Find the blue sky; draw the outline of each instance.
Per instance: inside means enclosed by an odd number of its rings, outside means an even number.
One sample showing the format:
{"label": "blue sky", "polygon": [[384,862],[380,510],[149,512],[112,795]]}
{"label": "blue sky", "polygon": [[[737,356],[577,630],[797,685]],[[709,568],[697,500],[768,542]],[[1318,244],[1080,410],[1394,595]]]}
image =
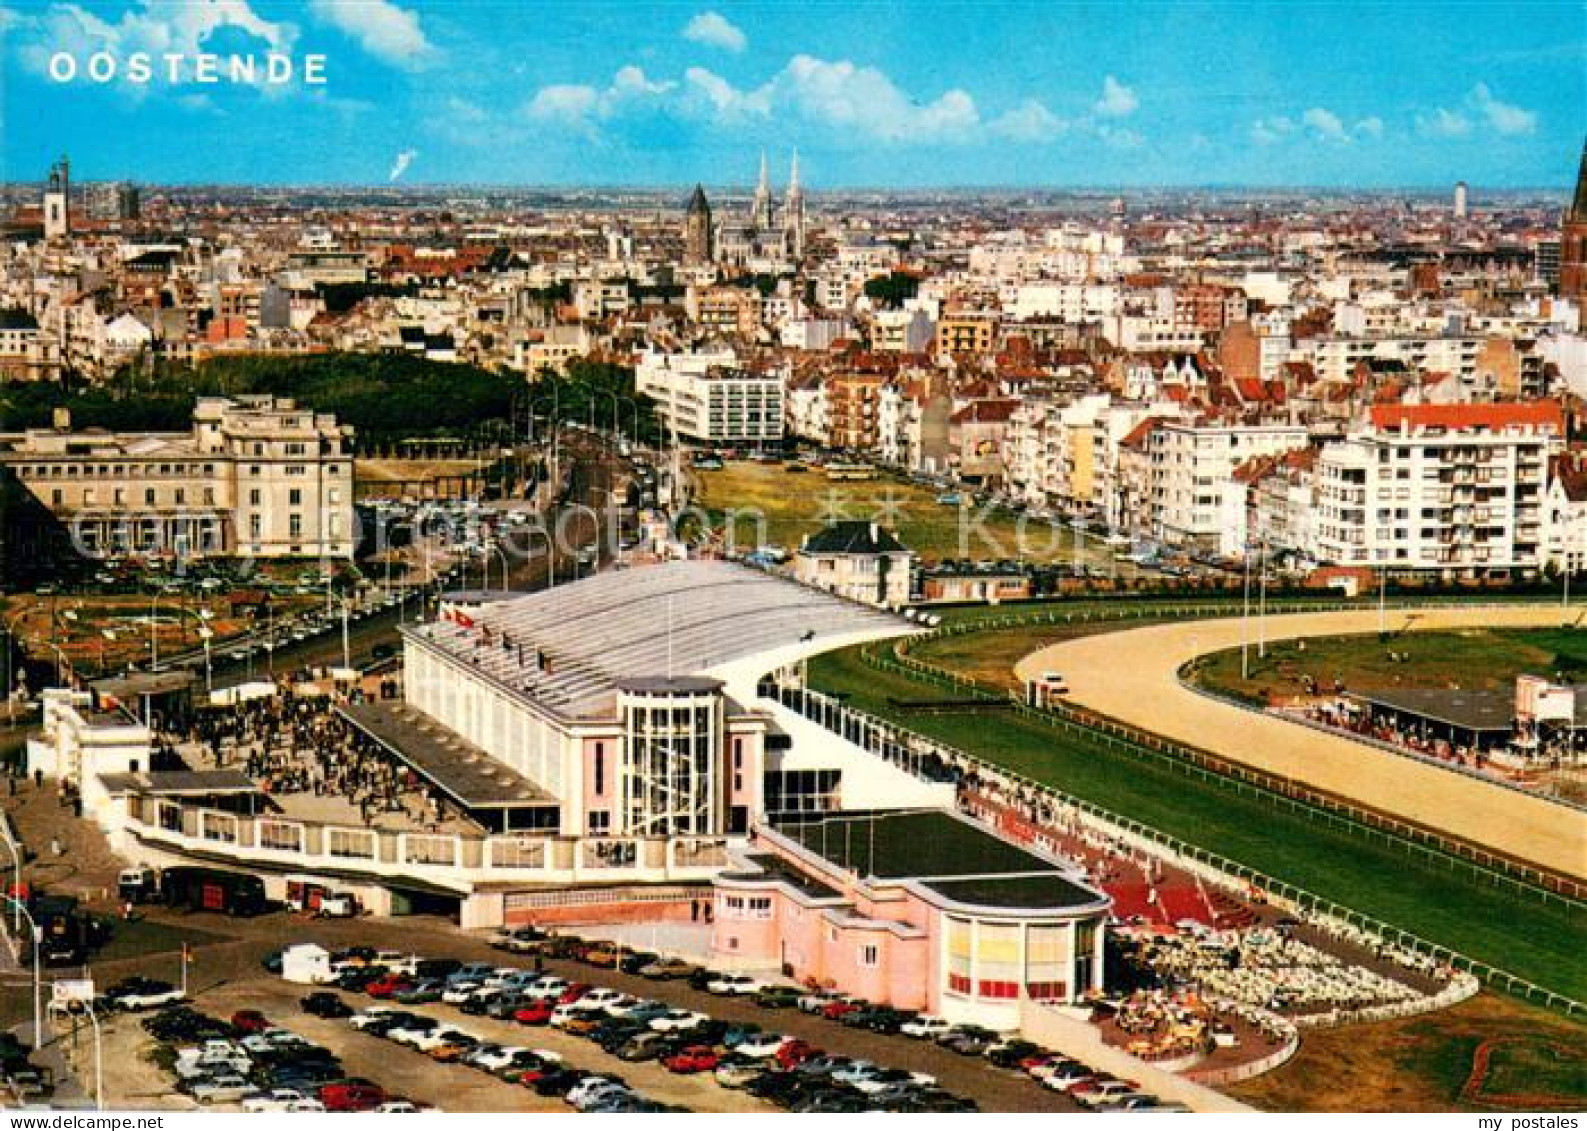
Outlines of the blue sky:
{"label": "blue sky", "polygon": [[[161,182],[615,184],[748,183],[764,147],[780,183],[795,146],[808,187],[967,185],[1204,185],[1444,186],[1461,177],[1476,186],[1563,186],[1573,178],[1587,123],[1587,5],[1573,3],[1206,3],[996,2],[582,3],[577,0],[0,0],[0,178],[37,180],[55,153],[70,151],[77,176]],[[263,51],[326,55],[323,86],[127,82],[125,59],[135,52]],[[113,82],[51,81],[50,57],[70,51],[83,68],[95,50],[109,50],[122,66]]]}

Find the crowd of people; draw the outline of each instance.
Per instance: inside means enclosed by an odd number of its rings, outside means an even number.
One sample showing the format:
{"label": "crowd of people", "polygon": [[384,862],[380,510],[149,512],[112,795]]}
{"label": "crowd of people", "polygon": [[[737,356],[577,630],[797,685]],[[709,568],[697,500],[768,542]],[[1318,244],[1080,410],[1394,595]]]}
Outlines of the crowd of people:
{"label": "crowd of people", "polygon": [[1166,935],[1154,932],[1136,937],[1140,958],[1169,984],[1195,987],[1205,994],[1292,1015],[1356,1009],[1414,1000],[1422,995],[1414,987],[1311,945],[1284,931],[1266,928],[1238,931],[1221,931],[1205,928]]}
{"label": "crowd of people", "polygon": [[206,708],[195,711],[178,740],[214,767],[239,768],[272,795],[308,794],[341,798],[357,810],[365,824],[383,814],[399,815],[435,832],[456,815],[455,807],[406,765],[331,709],[329,699],[280,694],[240,702],[223,708]]}
{"label": "crowd of people", "polygon": [[1401,727],[1387,717],[1377,716],[1350,700],[1338,699],[1315,702],[1304,707],[1303,716],[1314,724],[1398,748],[1417,755],[1479,770],[1486,766],[1487,758],[1481,750],[1467,745],[1452,743],[1444,738],[1427,735],[1418,729]]}

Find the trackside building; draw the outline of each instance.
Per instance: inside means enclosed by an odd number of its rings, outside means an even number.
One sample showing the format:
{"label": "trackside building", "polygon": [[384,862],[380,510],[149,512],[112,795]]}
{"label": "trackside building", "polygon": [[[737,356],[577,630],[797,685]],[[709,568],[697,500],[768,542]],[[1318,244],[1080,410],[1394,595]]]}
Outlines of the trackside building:
{"label": "trackside building", "polygon": [[723,964],[770,970],[875,1001],[1003,1030],[1018,1027],[1021,1002],[1069,1003],[1102,986],[1104,930],[1112,899],[1060,864],[1002,839],[947,810],[850,812],[759,824],[743,857],[715,879],[714,957]]}

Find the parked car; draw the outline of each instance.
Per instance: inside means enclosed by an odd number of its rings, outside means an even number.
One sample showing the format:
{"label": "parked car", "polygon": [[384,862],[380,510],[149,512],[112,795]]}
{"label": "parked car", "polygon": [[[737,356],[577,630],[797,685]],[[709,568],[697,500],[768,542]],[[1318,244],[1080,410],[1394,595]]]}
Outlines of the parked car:
{"label": "parked car", "polygon": [[350,1017],[354,1011],[341,997],[334,993],[322,991],[306,995],[300,1002],[300,1009],[313,1016],[332,1019]]}
{"label": "parked car", "polygon": [[751,996],[757,994],[766,988],[765,984],[752,977],[742,974],[719,974],[713,979],[707,982],[704,988],[707,992],[721,996]]}
{"label": "parked car", "polygon": [[239,1100],[255,1091],[254,1087],[245,1076],[235,1073],[223,1073],[202,1078],[193,1082],[188,1089],[189,1093],[201,1104],[232,1102]]}
{"label": "parked car", "polygon": [[688,978],[700,971],[700,967],[679,958],[671,957],[664,957],[648,963],[637,971],[640,976],[655,980],[668,980]]}
{"label": "parked car", "polygon": [[769,986],[764,988],[755,995],[755,1003],[763,1008],[778,1009],[796,1007],[802,994],[796,987],[783,986]]}
{"label": "parked car", "polygon": [[371,1111],[387,1100],[387,1094],[383,1088],[368,1081],[358,1080],[349,1080],[327,1084],[321,1088],[319,1098],[329,1112],[354,1112]]}
{"label": "parked car", "polygon": [[669,1071],[679,1074],[690,1074],[714,1071],[719,1063],[719,1055],[709,1046],[691,1045],[674,1054],[663,1058],[662,1063]]}

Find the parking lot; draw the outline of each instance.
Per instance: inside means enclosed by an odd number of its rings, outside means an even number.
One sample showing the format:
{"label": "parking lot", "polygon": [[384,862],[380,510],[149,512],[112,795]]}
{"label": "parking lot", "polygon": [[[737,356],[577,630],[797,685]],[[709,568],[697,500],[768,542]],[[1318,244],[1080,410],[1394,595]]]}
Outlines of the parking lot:
{"label": "parking lot", "polygon": [[[346,1022],[307,1016],[297,1002],[314,987],[291,984],[262,969],[261,960],[283,943],[316,941],[330,949],[361,944],[526,968],[532,962],[493,950],[482,937],[463,935],[444,922],[425,918],[333,922],[296,920],[279,913],[248,921],[151,910],[150,915],[169,936],[204,932],[214,941],[196,948],[190,981],[194,1006],[215,1017],[250,1008],[340,1055],[348,1075],[364,1076],[417,1103],[451,1111],[568,1110],[561,1101],[457,1064],[439,1063],[424,1054],[352,1029]],[[677,981],[657,982],[568,960],[544,960],[545,971],[704,1013],[726,1022],[743,1021],[800,1038],[832,1053],[933,1076],[944,1089],[969,1098],[985,1111],[1075,1111],[1078,1105],[1066,1095],[1042,1087],[1022,1073],[995,1067],[981,1058],[959,1056],[929,1042],[855,1029],[792,1009],[769,1010],[746,1000],[714,996]],[[465,1015],[450,1006],[435,1003],[401,1008],[441,1018],[486,1040],[553,1051],[577,1068],[618,1074],[649,1100],[704,1111],[767,1111],[771,1106],[748,1094],[717,1085],[710,1074],[677,1075],[655,1062],[623,1063],[590,1042],[553,1029]],[[117,1015],[106,1031],[105,1076],[107,1099],[114,1106],[175,1109],[195,1106],[149,1058],[156,1045],[133,1015]],[[157,954],[97,965],[95,972],[102,985],[137,972],[170,979],[173,955]],[[342,995],[355,1010],[371,1003],[361,993]],[[91,1071],[91,1044],[84,1033],[82,1067]]]}

